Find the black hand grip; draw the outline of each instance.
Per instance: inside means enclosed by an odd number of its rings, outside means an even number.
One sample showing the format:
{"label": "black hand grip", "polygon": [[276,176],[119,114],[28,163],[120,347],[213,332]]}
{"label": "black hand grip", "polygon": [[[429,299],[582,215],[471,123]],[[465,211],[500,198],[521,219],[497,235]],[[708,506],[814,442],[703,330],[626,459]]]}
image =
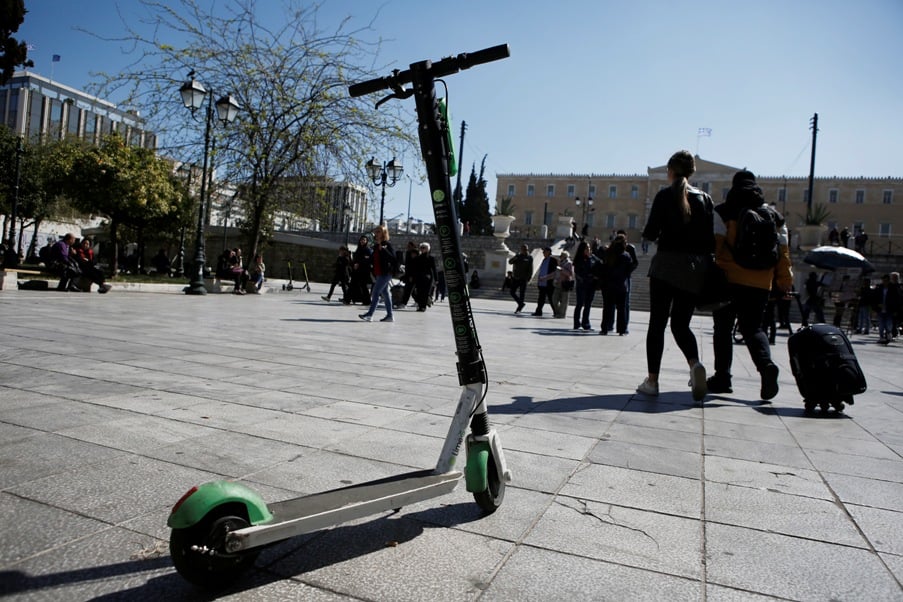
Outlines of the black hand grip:
{"label": "black hand grip", "polygon": [[[356,97],[391,88],[394,82],[401,84],[409,82],[411,77],[409,69],[403,72],[398,72],[393,76],[382,77],[357,83],[349,86],[349,96]],[[406,79],[399,78],[404,74],[408,75]]]}
{"label": "black hand grip", "polygon": [[501,44],[496,46],[491,47],[471,53],[462,55],[463,59],[467,64],[461,66],[463,70],[475,65],[486,63],[506,58],[510,56],[510,51],[507,44]]}
{"label": "black hand grip", "polygon": [[[431,70],[432,76],[437,78],[455,73],[463,69],[467,69],[473,66],[506,58],[511,55],[507,44],[501,44],[470,53],[462,53],[454,57],[447,57],[433,64]],[[406,84],[412,82],[412,73],[409,69],[402,71],[395,70],[392,75],[373,79],[349,85],[349,94],[352,98]]]}

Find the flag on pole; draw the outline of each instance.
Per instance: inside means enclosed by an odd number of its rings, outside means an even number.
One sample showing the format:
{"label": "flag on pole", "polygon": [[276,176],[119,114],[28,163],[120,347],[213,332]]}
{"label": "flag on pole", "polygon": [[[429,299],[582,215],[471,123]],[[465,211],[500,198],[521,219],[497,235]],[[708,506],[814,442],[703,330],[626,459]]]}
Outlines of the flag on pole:
{"label": "flag on pole", "polygon": [[52,57],[52,62],[60,62],[61,58],[62,57],[58,54],[53,54]]}
{"label": "flag on pole", "polygon": [[712,132],[712,128],[698,128],[698,136],[705,136],[710,137]]}

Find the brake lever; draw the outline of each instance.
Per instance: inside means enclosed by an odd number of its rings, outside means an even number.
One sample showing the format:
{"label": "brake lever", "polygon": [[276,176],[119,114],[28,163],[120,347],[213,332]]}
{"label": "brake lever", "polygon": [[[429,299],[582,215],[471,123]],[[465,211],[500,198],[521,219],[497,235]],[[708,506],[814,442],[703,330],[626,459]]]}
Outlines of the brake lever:
{"label": "brake lever", "polygon": [[394,92],[378,101],[375,105],[375,109],[378,110],[381,105],[392,99],[396,99],[403,100],[411,97],[414,92],[413,88],[409,89],[405,89],[399,84],[395,83],[392,85]]}

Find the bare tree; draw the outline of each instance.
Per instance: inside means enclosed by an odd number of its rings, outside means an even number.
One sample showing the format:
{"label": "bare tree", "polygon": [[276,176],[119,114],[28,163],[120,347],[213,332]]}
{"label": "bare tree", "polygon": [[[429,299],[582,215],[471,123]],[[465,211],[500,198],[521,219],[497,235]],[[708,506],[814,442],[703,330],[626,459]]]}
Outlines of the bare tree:
{"label": "bare tree", "polygon": [[348,32],[348,19],[325,31],[318,21],[318,5],[292,0],[286,0],[279,26],[264,24],[257,18],[254,0],[231,0],[219,3],[201,3],[196,0],[161,1],[140,0],[147,12],[140,27],[124,22],[126,34],[110,41],[118,43],[137,58],[121,73],[103,76],[97,94],[127,93],[128,103],[146,110],[149,124],[160,134],[161,150],[197,164],[204,123],[188,119],[177,92],[190,70],[215,98],[232,93],[240,107],[239,119],[231,125],[213,128],[216,138],[215,164],[225,179],[241,187],[251,254],[256,253],[270,224],[275,202],[286,181],[332,177],[338,179],[363,180],[363,162],[379,148],[399,149],[411,144],[411,117],[397,109],[375,111],[369,99],[349,98],[346,86],[383,71],[385,66],[374,67],[380,43],[363,41],[363,35],[374,35],[370,26]]}

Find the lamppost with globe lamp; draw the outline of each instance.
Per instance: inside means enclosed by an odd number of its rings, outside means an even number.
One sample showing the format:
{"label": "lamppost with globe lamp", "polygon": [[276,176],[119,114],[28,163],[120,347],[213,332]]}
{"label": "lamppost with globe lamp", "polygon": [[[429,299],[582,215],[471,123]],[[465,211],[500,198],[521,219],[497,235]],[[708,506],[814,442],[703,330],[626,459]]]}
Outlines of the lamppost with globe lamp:
{"label": "lamppost with globe lamp", "polygon": [[[593,205],[592,187],[591,180],[588,180],[587,198],[581,199],[579,196],[575,197],[575,202],[578,207],[582,207],[582,216],[581,221],[582,225],[581,228],[585,228],[587,225],[586,219],[587,213]],[[581,229],[581,237],[583,232]]]}
{"label": "lamppost with globe lamp", "polygon": [[393,187],[403,175],[403,166],[394,158],[388,162],[382,165],[376,162],[374,157],[366,165],[369,176],[374,184],[382,187],[380,209],[379,224],[383,225],[385,198],[385,190],[386,186]]}
{"label": "lamppost with globe lamp", "polygon": [[18,136],[16,144],[15,157],[15,174],[8,233],[8,245],[5,255],[2,259],[2,266],[5,268],[15,268],[19,266],[19,257],[18,242],[16,236],[16,225],[18,208],[21,171],[21,160],[25,151],[22,138]]}
{"label": "lamppost with globe lamp", "polygon": [[[192,271],[190,285],[184,289],[186,294],[203,295],[207,293],[204,283],[204,268],[206,263],[204,233],[207,190],[207,178],[214,104],[213,100],[214,92],[208,90],[201,84],[194,79],[195,71],[190,71],[188,80],[180,88],[181,99],[185,107],[191,110],[192,115],[203,106],[206,97],[205,129],[201,184],[196,237],[195,264]],[[215,102],[217,119],[224,124],[234,121],[238,113],[239,106],[232,96],[227,94]]]}

